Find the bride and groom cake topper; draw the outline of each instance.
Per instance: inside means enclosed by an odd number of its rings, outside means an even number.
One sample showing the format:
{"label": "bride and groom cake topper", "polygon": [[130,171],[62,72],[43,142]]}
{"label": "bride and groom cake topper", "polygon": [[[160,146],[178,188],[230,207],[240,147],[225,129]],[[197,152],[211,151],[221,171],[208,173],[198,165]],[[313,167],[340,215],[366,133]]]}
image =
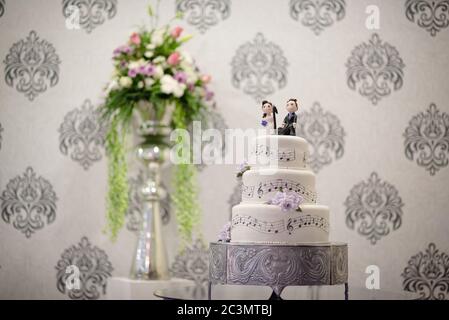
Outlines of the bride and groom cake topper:
{"label": "bride and groom cake topper", "polygon": [[282,124],[277,129],[276,116],[278,112],[277,108],[270,101],[266,100],[262,101],[262,110],[263,112],[261,124],[269,129],[272,129],[280,135],[289,135],[296,136],[297,116],[296,112],[297,112],[299,108],[298,100],[294,98],[290,98],[287,102],[285,108],[288,113],[285,117]]}

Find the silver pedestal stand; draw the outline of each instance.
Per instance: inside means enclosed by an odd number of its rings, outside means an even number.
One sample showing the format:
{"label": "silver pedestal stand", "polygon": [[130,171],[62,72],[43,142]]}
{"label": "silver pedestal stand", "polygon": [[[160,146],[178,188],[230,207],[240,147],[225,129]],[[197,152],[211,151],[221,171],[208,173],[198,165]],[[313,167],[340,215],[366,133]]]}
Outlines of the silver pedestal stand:
{"label": "silver pedestal stand", "polygon": [[145,165],[145,169],[146,176],[144,182],[139,189],[143,202],[142,216],[141,225],[139,229],[135,253],[130,275],[132,279],[151,280],[166,280],[170,278],[167,258],[167,254],[163,238],[162,230],[161,207],[161,195],[166,193],[160,183],[161,168],[166,159],[168,147],[166,143],[166,138],[170,130],[167,126],[161,125],[155,121],[144,121],[139,128],[139,134],[146,140],[137,147],[136,153],[138,158]]}
{"label": "silver pedestal stand", "polygon": [[348,245],[344,243],[311,244],[297,245],[262,244],[214,242],[210,243],[209,288],[208,296],[211,300],[212,284],[252,285],[269,286],[274,290],[269,300],[281,300],[280,296],[284,288],[288,286],[301,286],[334,285],[344,284],[345,288],[344,297],[348,300]]}

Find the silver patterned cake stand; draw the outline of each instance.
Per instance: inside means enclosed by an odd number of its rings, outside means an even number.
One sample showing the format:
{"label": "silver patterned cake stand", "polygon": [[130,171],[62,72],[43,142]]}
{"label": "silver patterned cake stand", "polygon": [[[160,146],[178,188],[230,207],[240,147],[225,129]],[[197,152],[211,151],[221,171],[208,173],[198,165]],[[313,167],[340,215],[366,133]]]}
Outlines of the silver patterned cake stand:
{"label": "silver patterned cake stand", "polygon": [[285,287],[290,286],[345,285],[344,296],[346,301],[348,297],[348,248],[346,243],[339,243],[307,244],[295,245],[213,242],[210,243],[209,280],[208,298],[211,299],[212,289],[213,284],[251,285],[268,286],[273,290],[270,300],[281,300],[280,295]]}

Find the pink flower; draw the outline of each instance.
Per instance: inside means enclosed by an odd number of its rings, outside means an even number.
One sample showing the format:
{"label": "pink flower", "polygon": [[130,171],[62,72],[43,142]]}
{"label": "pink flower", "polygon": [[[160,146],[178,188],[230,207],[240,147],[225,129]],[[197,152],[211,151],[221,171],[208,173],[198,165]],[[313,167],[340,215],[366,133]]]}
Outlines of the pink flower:
{"label": "pink flower", "polygon": [[132,43],[136,45],[140,45],[141,41],[140,37],[138,33],[134,32],[130,37],[131,44]]}
{"label": "pink flower", "polygon": [[176,26],[171,32],[171,36],[176,39],[180,36],[183,31],[183,28],[179,26]]}
{"label": "pink flower", "polygon": [[178,52],[174,52],[168,57],[167,62],[168,64],[173,66],[177,65],[180,61],[181,56]]}
{"label": "pink flower", "polygon": [[299,205],[304,201],[303,197],[295,192],[291,191],[286,191],[288,192],[277,192],[273,198],[268,202],[270,204],[277,205],[282,208],[280,209],[284,212],[298,209]]}
{"label": "pink flower", "polygon": [[202,75],[201,77],[201,81],[205,84],[209,83],[211,80],[211,76],[209,75]]}

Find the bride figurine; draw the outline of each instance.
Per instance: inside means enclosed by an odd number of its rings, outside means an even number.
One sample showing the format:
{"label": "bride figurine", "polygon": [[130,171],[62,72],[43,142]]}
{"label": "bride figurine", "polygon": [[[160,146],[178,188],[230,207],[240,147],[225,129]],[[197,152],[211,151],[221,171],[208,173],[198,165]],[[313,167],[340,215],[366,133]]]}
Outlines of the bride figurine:
{"label": "bride figurine", "polygon": [[262,109],[263,113],[262,116],[261,125],[268,129],[271,132],[275,132],[276,126],[276,118],[277,108],[269,101],[265,100],[263,101],[262,102]]}

